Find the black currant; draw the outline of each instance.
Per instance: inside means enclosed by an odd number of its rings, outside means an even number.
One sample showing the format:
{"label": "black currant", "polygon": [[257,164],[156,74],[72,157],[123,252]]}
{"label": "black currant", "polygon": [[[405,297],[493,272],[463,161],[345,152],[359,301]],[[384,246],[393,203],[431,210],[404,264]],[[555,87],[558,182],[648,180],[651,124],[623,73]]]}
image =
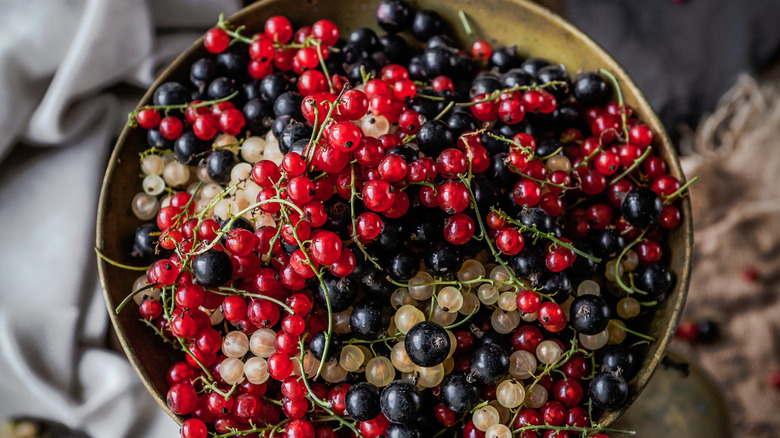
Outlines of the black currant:
{"label": "black currant", "polygon": [[624,378],[613,373],[606,372],[604,373],[597,373],[591,381],[589,385],[589,395],[594,405],[600,408],[610,410],[614,410],[623,406],[627,400],[628,396],[628,386]]}
{"label": "black currant", "polygon": [[511,259],[511,266],[515,271],[518,276],[531,279],[536,278],[538,279],[545,267],[545,256],[543,250],[537,246],[527,243],[526,243],[521,251]]}
{"label": "black currant", "polygon": [[558,272],[552,274],[543,282],[543,289],[544,293],[550,295],[556,303],[561,304],[572,294],[572,287],[571,282],[568,276],[565,272]]}
{"label": "black currant", "polygon": [[323,281],[327,290],[323,290],[323,286],[318,281],[314,297],[321,307],[327,308],[326,293],[329,298],[332,312],[342,312],[351,306],[357,294],[357,286],[354,280],[348,277],[341,278],[335,276],[329,272],[325,272],[323,276]]}
{"label": "black currant", "polygon": [[[599,264],[589,258],[580,256],[578,255],[572,265],[565,270],[571,281],[578,284],[587,279],[591,278],[598,268]],[[579,242],[574,245],[574,246],[585,253],[592,255],[596,252],[587,244]]]}
{"label": "black currant", "polygon": [[288,115],[288,116],[275,117],[271,125],[271,129],[272,133],[277,140],[279,139],[283,131],[292,121],[292,117]]}
{"label": "black currant", "polygon": [[535,151],[535,155],[539,157],[543,157],[550,156],[554,153],[562,148],[562,144],[554,139],[542,139],[537,142],[537,146]]}
{"label": "black currant", "polygon": [[212,152],[208,157],[206,161],[206,168],[208,176],[215,182],[224,184],[229,182],[231,178],[231,170],[238,160],[235,154],[226,149],[220,149]]}
{"label": "black currant", "polygon": [[372,29],[365,27],[359,27],[350,32],[347,38],[347,43],[355,46],[358,50],[372,53],[380,48],[379,40],[376,34]]}
{"label": "black currant", "polygon": [[382,230],[373,243],[380,249],[383,251],[390,251],[394,252],[402,249],[409,239],[409,233],[406,220],[403,218],[393,219],[382,217]]}
{"label": "black currant", "polygon": [[214,100],[228,97],[236,91],[236,83],[234,79],[229,78],[222,76],[224,77],[219,77],[211,81],[208,86],[206,93],[209,98]]}
{"label": "black currant", "polygon": [[192,268],[193,275],[197,283],[208,288],[215,288],[223,285],[231,279],[233,270],[233,266],[230,257],[227,253],[213,249],[194,257]]}
{"label": "black currant", "polygon": [[403,158],[406,163],[408,164],[415,161],[419,158],[419,154],[417,150],[406,144],[394,147],[387,151],[386,155],[389,154],[394,154],[398,155]]}
{"label": "black currant", "polygon": [[436,157],[445,149],[455,147],[455,138],[453,133],[445,122],[441,120],[427,120],[421,127],[417,134],[417,141],[420,151],[429,156]]}
{"label": "black currant", "polygon": [[523,208],[518,218],[522,225],[529,228],[535,228],[540,231],[546,233],[553,232],[555,227],[555,220],[548,215],[545,211],[540,208]]}
{"label": "black currant", "polygon": [[517,52],[517,47],[513,45],[500,48],[493,51],[489,60],[489,66],[498,68],[499,72],[506,72],[512,69],[520,66],[523,61]]}
{"label": "black currant", "polygon": [[159,105],[166,106],[186,104],[189,100],[190,93],[188,89],[178,82],[165,82],[156,89],[153,95],[153,105]]}
{"label": "black currant", "polygon": [[[384,35],[380,36],[379,41],[382,46],[382,51],[386,56],[390,62],[400,64],[408,64],[408,59],[410,50],[408,44],[405,39],[400,36],[390,34],[392,35]],[[331,54],[328,59],[332,58]]]}
{"label": "black currant", "polygon": [[426,266],[431,274],[435,276],[450,277],[456,274],[461,267],[464,261],[463,256],[459,248],[444,242],[440,242],[435,244],[427,250],[424,261]]}
{"label": "black currant", "polygon": [[622,250],[625,245],[625,239],[616,229],[605,229],[603,230],[595,230],[592,234],[591,245],[594,255],[602,258],[614,256]]}
{"label": "black currant", "polygon": [[529,73],[521,68],[517,67],[509,70],[500,77],[501,87],[504,88],[510,88],[520,86],[526,86],[533,85],[535,81],[534,75]]}
{"label": "black currant", "polygon": [[274,106],[273,107],[275,116],[278,117],[286,115],[290,115],[294,119],[300,121],[304,120],[301,110],[301,105],[304,97],[299,93],[295,91],[286,91],[279,96],[274,102]]}
{"label": "black currant", "polygon": [[[310,341],[309,347],[312,354],[316,359],[322,361],[324,356],[327,336],[327,331],[319,331],[313,335]],[[334,333],[331,333],[330,343],[328,349],[326,361],[338,361],[340,357],[342,346],[341,340],[338,334]]]}
{"label": "black currant", "polygon": [[434,36],[439,34],[443,31],[444,23],[441,17],[437,12],[430,10],[421,10],[416,13],[413,19],[411,30],[412,35],[418,40],[423,42],[428,40]]}
{"label": "black currant", "polygon": [[562,64],[558,64],[556,65],[551,65],[541,68],[536,75],[538,80],[542,85],[551,83],[552,82],[563,82],[563,85],[550,85],[544,89],[554,95],[559,102],[563,102],[571,93],[572,84],[568,73]]}
{"label": "black currant", "polygon": [[540,69],[541,69],[551,64],[546,59],[535,57],[530,58],[522,62],[520,68],[535,77]]}
{"label": "black currant", "polygon": [[417,417],[422,407],[422,398],[420,393],[415,384],[409,381],[398,380],[391,383],[382,390],[380,403],[382,412],[389,421],[393,423],[409,423],[414,421]]}
{"label": "black currant", "polygon": [[491,73],[479,73],[472,82],[469,95],[472,98],[480,94],[488,94],[494,91],[501,89],[502,85],[498,77]]}
{"label": "black currant", "polygon": [[579,103],[586,107],[601,107],[606,105],[612,97],[612,90],[609,84],[596,72],[585,72],[577,75],[574,82],[573,89],[574,96]]}
{"label": "black currant", "polygon": [[465,413],[472,409],[476,404],[480,396],[479,388],[463,373],[454,372],[444,378],[440,386],[440,391],[441,399],[445,406],[457,413]]}
{"label": "black currant", "polygon": [[621,213],[625,219],[630,225],[641,228],[645,228],[656,222],[661,213],[663,206],[663,202],[656,192],[648,188],[637,188],[627,193],[622,202],[621,207]]}
{"label": "black currant", "polygon": [[640,290],[648,293],[648,298],[653,299],[663,299],[670,290],[674,282],[674,277],[672,273],[665,268],[657,264],[638,267],[634,273],[634,286]]}
{"label": "black currant", "polygon": [[438,47],[448,48],[450,49],[454,48],[454,44],[452,40],[449,36],[442,34],[432,36],[426,43],[424,48],[428,49]]}
{"label": "black currant", "polygon": [[455,82],[455,91],[461,96],[467,96],[468,85],[473,78],[480,69],[477,63],[468,56],[460,54],[455,57],[455,67],[452,78]]}
{"label": "black currant", "polygon": [[387,268],[388,273],[393,280],[404,282],[410,280],[419,272],[420,266],[420,257],[416,252],[408,248],[405,248],[390,258]]}
{"label": "black currant", "polygon": [[595,335],[605,330],[609,322],[610,316],[610,311],[607,302],[599,296],[587,294],[579,296],[572,302],[570,309],[570,323],[578,332],[587,335]]}
{"label": "black currant", "polygon": [[596,351],[596,361],[600,366],[601,372],[609,372],[617,374],[629,380],[635,375],[638,370],[638,363],[635,357],[627,347],[623,345],[608,345]]}
{"label": "black currant", "polygon": [[[360,279],[360,283],[367,297],[385,302],[387,302],[394,290],[399,287],[389,281],[385,272],[378,269],[372,264],[370,270]],[[382,262],[380,258],[380,263]]]}
{"label": "black currant", "polygon": [[237,45],[232,47],[228,50],[216,55],[216,68],[217,74],[223,75],[235,79],[246,80],[248,77],[247,67],[249,62],[248,52],[245,50],[239,50],[233,49],[233,47],[238,48],[242,46]]}
{"label": "black currant", "polygon": [[410,212],[411,216],[419,219],[412,224],[410,232],[410,241],[415,244],[423,248],[427,247],[432,244],[443,240],[443,222],[438,211],[424,207],[418,207]]}
{"label": "black currant", "polygon": [[204,91],[206,85],[212,81],[215,77],[216,67],[214,61],[208,58],[200,58],[191,65],[189,78],[191,82],[202,91]]}
{"label": "black currant", "polygon": [[[348,228],[351,224],[351,213],[350,204],[340,197],[336,196],[327,201],[324,202],[324,206],[327,219],[322,228],[326,230],[336,232],[343,241],[349,238],[349,230]],[[356,256],[361,252],[357,250]]]}
{"label": "black currant", "polygon": [[470,131],[475,131],[477,128],[477,120],[472,115],[465,111],[453,111],[447,119],[447,124],[455,137],[458,137],[464,133]]}
{"label": "black currant", "polygon": [[509,370],[509,356],[506,351],[498,345],[494,344],[486,344],[477,348],[472,352],[470,360],[470,367],[471,375],[480,382],[486,385],[496,384],[501,380],[505,378]]}
{"label": "black currant", "polygon": [[154,223],[139,225],[134,234],[134,240],[132,256],[143,259],[148,259],[152,257],[156,254],[156,249],[158,242],[158,238],[160,230],[158,226]]}
{"label": "black currant", "polygon": [[257,98],[254,98],[247,101],[243,107],[242,111],[245,117],[247,126],[253,133],[255,135],[263,135],[268,131],[272,124],[274,119],[273,108],[269,103]]}
{"label": "black currant", "polygon": [[500,152],[492,155],[490,166],[486,172],[487,177],[494,182],[501,188],[510,188],[516,183],[519,177],[508,168],[505,161],[509,153],[505,152]]}
{"label": "black currant", "polygon": [[278,139],[280,151],[285,154],[290,152],[292,145],[299,140],[309,140],[312,133],[312,128],[306,124],[293,119],[283,129]]}
{"label": "black currant", "polygon": [[445,329],[439,325],[429,321],[422,321],[414,325],[408,332],[404,340],[404,346],[408,356],[412,362],[421,367],[429,367],[437,365],[443,362],[447,357],[449,353],[451,345],[450,339]]}
{"label": "black currant", "polygon": [[455,59],[450,49],[442,46],[439,46],[427,49],[423,53],[421,57],[424,69],[427,77],[432,78],[442,75],[449,76],[451,75],[455,68]]}
{"label": "black currant", "polygon": [[384,438],[421,438],[422,434],[421,430],[415,425],[411,424],[391,423],[390,424],[385,431]]}
{"label": "black currant", "polygon": [[147,144],[150,148],[153,147],[159,149],[165,150],[169,150],[173,148],[174,144],[174,140],[167,139],[162,136],[158,129],[154,128],[147,131]]}
{"label": "black currant", "polygon": [[374,418],[381,412],[380,401],[380,393],[377,387],[370,383],[366,382],[360,382],[353,385],[349,388],[345,397],[345,404],[346,412],[353,418],[358,421],[368,421]]}
{"label": "black currant", "polygon": [[710,320],[704,320],[697,323],[698,328],[698,332],[697,341],[704,343],[712,343],[718,340],[720,336],[720,331],[718,323],[714,321]]}
{"label": "black currant", "polygon": [[501,197],[501,193],[499,188],[493,181],[486,179],[482,180],[472,179],[471,188],[474,194],[474,198],[481,213],[485,216],[492,206],[498,205]]}
{"label": "black currant", "polygon": [[211,145],[207,142],[200,139],[191,131],[186,131],[175,141],[173,148],[175,156],[178,162],[182,164],[191,165],[195,163],[209,151],[211,150]]}
{"label": "black currant", "polygon": [[382,0],[378,6],[376,18],[379,26],[385,31],[389,33],[398,33],[410,27],[413,19],[413,10],[409,4],[403,0]]}
{"label": "black currant", "polygon": [[260,90],[261,98],[268,102],[273,102],[284,93],[291,89],[291,85],[289,79],[282,73],[274,73],[267,76],[260,81]]}
{"label": "black currant", "polygon": [[511,345],[511,339],[509,335],[505,335],[498,332],[492,329],[484,331],[480,336],[477,336],[476,345],[479,346],[490,344],[494,344],[504,349],[509,349]]}
{"label": "black currant", "polygon": [[390,322],[391,316],[389,310],[381,302],[374,300],[363,300],[353,308],[350,318],[350,327],[354,335],[361,339],[373,340],[378,338],[386,329]]}

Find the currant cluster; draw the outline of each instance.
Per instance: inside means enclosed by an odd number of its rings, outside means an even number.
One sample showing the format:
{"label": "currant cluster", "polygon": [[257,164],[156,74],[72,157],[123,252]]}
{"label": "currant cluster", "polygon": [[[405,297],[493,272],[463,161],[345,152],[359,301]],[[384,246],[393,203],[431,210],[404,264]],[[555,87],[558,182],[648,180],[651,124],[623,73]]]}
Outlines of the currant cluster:
{"label": "currant cluster", "polygon": [[[471,53],[459,50],[444,32],[444,20],[433,10],[415,10],[402,0],[382,0],[376,15],[379,26],[388,33],[380,37],[369,28],[357,28],[342,39],[338,26],[326,19],[295,29],[285,16],[270,17],[261,32],[248,36],[222,19],[203,39],[209,55],[192,63],[189,83],[167,82],[155,90],[153,104],[132,112],[130,122],[145,129],[149,148],[140,155],[143,191],[133,197],[132,212],[145,223],[135,233],[134,255],[153,262],[132,288],[142,321],[183,356],[168,372],[168,407],[184,417],[183,438],[245,436],[415,438],[452,429],[467,438],[554,437],[610,431],[593,421],[596,412],[621,408],[629,398],[628,381],[638,372],[641,357],[635,347],[654,339],[626,327],[626,322],[646,314],[669,293],[675,279],[664,263],[665,231],[680,226],[680,210],[673,203],[687,188],[667,173],[667,163],[653,151],[653,132],[624,105],[617,80],[607,71],[579,73],[573,80],[563,66],[538,58],[524,59],[513,46],[494,48],[484,40],[473,42]],[[402,34],[407,31],[421,45],[410,46]]]}

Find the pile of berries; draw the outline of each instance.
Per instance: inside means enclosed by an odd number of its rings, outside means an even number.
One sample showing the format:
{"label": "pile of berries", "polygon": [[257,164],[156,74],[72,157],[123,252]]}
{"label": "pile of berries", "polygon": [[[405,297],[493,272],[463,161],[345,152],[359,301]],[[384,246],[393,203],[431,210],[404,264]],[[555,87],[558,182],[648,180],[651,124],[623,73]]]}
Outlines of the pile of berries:
{"label": "pile of berries", "polygon": [[[523,59],[514,46],[495,48],[476,40],[470,53],[455,48],[435,10],[414,10],[402,0],[382,0],[376,15],[386,36],[366,28],[355,29],[343,39],[336,24],[325,19],[295,29],[286,17],[274,16],[253,36],[221,19],[203,40],[209,55],[191,64],[189,83],[167,82],[156,88],[153,104],[132,112],[130,122],[145,129],[149,147],[140,156],[143,190],[134,197],[131,211],[144,223],[135,232],[134,254],[153,263],[132,289],[143,322],[182,356],[168,371],[168,407],[186,419],[181,430],[184,438],[241,436],[421,438],[449,429],[466,438],[563,437],[611,431],[594,421],[600,411],[619,409],[629,400],[628,381],[636,375],[642,358],[636,346],[654,340],[626,326],[639,315],[652,315],[653,307],[670,293],[675,278],[665,265],[666,231],[678,228],[682,217],[675,202],[685,191],[653,149],[653,132],[623,104],[618,81],[607,71],[579,73],[573,80],[563,66],[538,58]],[[399,32],[407,32],[423,45],[411,47]]]}

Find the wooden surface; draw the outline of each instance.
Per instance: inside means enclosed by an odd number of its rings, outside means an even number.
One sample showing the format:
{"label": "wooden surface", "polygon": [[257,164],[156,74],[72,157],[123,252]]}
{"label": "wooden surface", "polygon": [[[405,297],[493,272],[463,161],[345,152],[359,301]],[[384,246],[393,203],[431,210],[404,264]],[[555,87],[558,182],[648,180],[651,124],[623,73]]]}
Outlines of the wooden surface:
{"label": "wooden surface", "polygon": [[[670,173],[681,181],[685,180],[673,147],[657,118],[644,98],[620,66],[593,42],[572,26],[548,10],[524,0],[422,0],[415,2],[416,8],[436,9],[450,25],[450,31],[464,41],[468,41],[457,17],[458,10],[465,10],[477,37],[486,38],[499,45],[516,44],[520,53],[526,56],[542,56],[564,64],[572,75],[579,71],[605,68],[614,73],[622,85],[626,101],[654,131],[661,154],[670,165]],[[140,223],[130,211],[130,200],[141,188],[137,154],[146,148],[144,130],[125,127],[109,162],[98,208],[96,245],[110,258],[126,264],[137,264],[130,256],[133,232]],[[99,270],[108,310],[125,352],[147,387],[161,406],[179,423],[183,420],[170,412],[165,403],[167,388],[165,374],[172,363],[183,359],[179,353],[167,347],[145,326],[138,322],[137,308],[131,304],[118,316],[112,311],[131,290],[133,281],[140,273],[121,270],[98,259]],[[678,280],[671,296],[658,309],[658,316],[639,329],[658,340],[647,348],[641,372],[631,383],[631,400],[622,410],[606,413],[599,419],[607,424],[612,424],[637,396],[648,382],[663,356],[683,308],[689,282],[692,251],[692,227],[689,202],[685,200],[682,205],[683,222],[680,228],[671,234],[671,267]],[[264,0],[247,7],[230,19],[234,24],[247,26],[246,34],[251,34],[261,29],[265,20],[272,15],[283,14],[291,18],[296,25],[310,24],[318,18],[329,18],[339,25],[343,35],[355,27],[368,26],[377,29],[374,17],[378,0],[307,0],[296,2],[285,0]],[[161,83],[168,80],[186,81],[190,64],[206,54],[199,39],[169,67],[146,94],[139,105],[150,104],[153,90]]]}

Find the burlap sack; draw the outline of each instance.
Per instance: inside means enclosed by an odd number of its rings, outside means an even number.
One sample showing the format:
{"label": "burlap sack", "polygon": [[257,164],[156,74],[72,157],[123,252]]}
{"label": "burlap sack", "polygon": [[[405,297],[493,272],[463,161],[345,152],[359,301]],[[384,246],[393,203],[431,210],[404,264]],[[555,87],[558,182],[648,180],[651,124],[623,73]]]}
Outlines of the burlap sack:
{"label": "burlap sack", "polygon": [[[684,169],[688,178],[700,177],[691,190],[695,230],[695,254],[691,286],[684,319],[711,318],[721,322],[722,339],[714,344],[688,346],[677,340],[677,347],[687,350],[719,383],[731,411],[735,437],[780,437],[780,390],[768,384],[769,372],[780,368],[780,299],[778,295],[780,282],[780,126],[780,80],[760,82],[743,75],[735,85],[721,100],[716,111],[702,123],[696,133],[686,136],[682,144]],[[743,276],[746,268],[759,271],[759,281],[750,281]]]}

